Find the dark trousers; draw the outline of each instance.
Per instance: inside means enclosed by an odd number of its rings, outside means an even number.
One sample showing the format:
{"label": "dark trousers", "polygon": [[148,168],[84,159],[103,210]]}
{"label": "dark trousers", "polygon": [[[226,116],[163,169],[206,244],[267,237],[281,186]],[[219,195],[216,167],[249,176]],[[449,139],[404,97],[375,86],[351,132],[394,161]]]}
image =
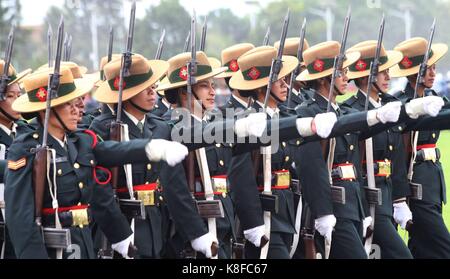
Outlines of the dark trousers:
{"label": "dark trousers", "polygon": [[442,206],[421,201],[411,201],[410,206],[413,216],[413,225],[409,235],[409,241],[408,245],[414,258],[419,259],[450,259],[450,235],[442,216]]}
{"label": "dark trousers", "polygon": [[384,215],[375,215],[375,222],[374,229],[373,244],[379,245],[381,254],[381,259],[412,259],[412,255],[404,242],[398,233],[392,221],[391,217]]}
{"label": "dark trousers", "polygon": [[368,258],[364,248],[362,237],[362,227],[361,222],[354,221],[347,219],[341,218],[337,218],[337,222],[334,231],[332,235],[332,242],[330,254],[330,259],[366,259]]}

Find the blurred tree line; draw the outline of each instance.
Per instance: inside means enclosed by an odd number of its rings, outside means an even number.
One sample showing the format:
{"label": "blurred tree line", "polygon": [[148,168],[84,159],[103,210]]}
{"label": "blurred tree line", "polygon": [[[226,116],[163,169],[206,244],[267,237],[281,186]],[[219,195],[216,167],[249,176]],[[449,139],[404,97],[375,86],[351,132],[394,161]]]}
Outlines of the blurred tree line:
{"label": "blurred tree line", "polygon": [[[257,1],[245,1],[254,6],[255,12],[243,17],[236,16],[231,9],[218,9],[208,13],[208,31],[206,45],[206,54],[220,58],[221,50],[236,43],[250,42],[258,46],[262,43],[267,27],[271,27],[270,43],[272,44],[279,39],[282,21],[287,9],[292,10],[288,36],[298,36],[303,18],[308,18],[307,38],[311,45],[325,41],[327,37],[327,26],[323,18],[317,15],[317,10],[324,11],[328,8],[333,15],[331,29],[333,40],[339,40],[342,34],[343,22],[348,6],[352,6],[352,19],[348,41],[348,47],[360,41],[377,38],[378,27],[382,14],[386,15],[385,47],[391,48],[406,38],[404,20],[394,13],[403,14],[409,10],[412,17],[411,36],[428,37],[429,29],[434,17],[438,18],[435,41],[450,44],[450,34],[445,28],[450,25],[450,0],[399,0],[395,1],[379,0],[275,0],[262,7]],[[29,41],[30,30],[20,29],[17,35],[14,60],[18,68],[31,67],[35,68],[47,62],[46,36],[48,24],[52,24],[55,41],[57,25],[61,14],[64,16],[66,32],[73,36],[72,60],[96,70],[98,66],[98,59],[107,54],[108,34],[111,25],[115,30],[114,52],[121,52],[125,46],[125,33],[128,27],[129,4],[126,9],[122,0],[66,0],[62,8],[49,7],[44,24],[39,31],[40,38]],[[182,51],[189,27],[191,6],[182,6],[179,0],[162,0],[156,5],[151,6],[145,10],[145,16],[136,20],[133,50],[150,58],[154,57],[161,31],[166,29],[166,38],[162,58],[167,59]],[[20,10],[20,0],[0,0],[0,25],[2,54],[4,50],[4,41],[8,33],[11,20],[10,6],[14,6]],[[440,69],[446,72],[450,67],[450,54],[440,64]],[[198,26],[197,37],[199,41],[204,15],[197,18]],[[15,22],[20,25],[20,17],[16,13]],[[192,1],[195,5],[201,1]],[[96,36],[96,44],[92,40]],[[138,10],[140,5],[138,0],[137,4]],[[92,51],[96,46],[97,52]]]}

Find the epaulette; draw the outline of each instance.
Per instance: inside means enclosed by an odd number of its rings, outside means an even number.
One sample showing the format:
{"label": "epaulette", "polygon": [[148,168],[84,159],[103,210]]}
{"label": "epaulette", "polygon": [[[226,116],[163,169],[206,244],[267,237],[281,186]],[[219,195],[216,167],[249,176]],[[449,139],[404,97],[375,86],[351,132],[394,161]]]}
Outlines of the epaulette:
{"label": "epaulette", "polygon": [[391,95],[399,99],[402,94],[406,94],[405,93],[404,91],[398,91],[392,94]]}
{"label": "epaulette", "polygon": [[354,104],[358,101],[357,97],[353,95],[354,96],[352,96],[343,102],[342,104],[345,104],[349,106],[353,107]]}
{"label": "epaulette", "polygon": [[157,115],[151,113],[147,113],[146,116],[146,117],[161,121],[165,121],[161,116],[157,116]]}
{"label": "epaulette", "polygon": [[93,119],[101,122],[102,122],[106,120],[115,119],[115,115],[114,115],[110,112],[106,112],[108,113],[103,113]]}

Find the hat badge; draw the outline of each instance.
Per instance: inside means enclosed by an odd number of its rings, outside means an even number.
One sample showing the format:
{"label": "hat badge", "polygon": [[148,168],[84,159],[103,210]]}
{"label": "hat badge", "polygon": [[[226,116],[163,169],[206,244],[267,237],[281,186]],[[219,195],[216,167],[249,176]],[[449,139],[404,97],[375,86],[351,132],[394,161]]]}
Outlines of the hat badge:
{"label": "hat badge", "polygon": [[323,61],[319,59],[318,59],[314,62],[313,66],[314,70],[318,72],[323,72],[324,70],[324,65],[325,65],[324,61]]}
{"label": "hat badge", "polygon": [[[113,85],[116,90],[119,90],[120,78],[121,77],[117,76],[114,81],[114,84]],[[123,88],[127,87],[126,86],[126,84],[124,80],[123,82]]]}
{"label": "hat badge", "polygon": [[36,97],[42,102],[46,101],[47,95],[47,90],[43,87],[41,87],[36,93]]}
{"label": "hat badge", "polygon": [[238,64],[236,60],[232,60],[229,65],[230,65],[229,68],[231,71],[236,72],[240,69],[239,68]]}
{"label": "hat badge", "polygon": [[410,57],[405,56],[401,62],[402,65],[406,68],[411,68],[413,64],[413,62],[408,58]]}
{"label": "hat badge", "polygon": [[179,72],[179,77],[185,81],[186,81],[188,77],[188,74],[187,67],[185,66],[181,68]]}
{"label": "hat badge", "polygon": [[360,60],[356,63],[355,68],[359,71],[365,71],[367,68],[367,63],[364,61],[362,60]]}
{"label": "hat badge", "polygon": [[253,80],[255,80],[259,78],[261,73],[260,72],[256,67],[252,67],[248,73],[248,76]]}

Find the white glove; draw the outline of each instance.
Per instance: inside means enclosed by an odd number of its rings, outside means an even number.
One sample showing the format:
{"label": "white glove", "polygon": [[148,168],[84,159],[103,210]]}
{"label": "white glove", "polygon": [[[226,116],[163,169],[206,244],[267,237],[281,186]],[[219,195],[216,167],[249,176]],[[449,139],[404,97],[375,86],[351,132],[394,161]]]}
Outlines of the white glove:
{"label": "white glove", "polygon": [[261,112],[259,113],[253,113],[246,117],[236,120],[235,125],[235,133],[237,136],[242,138],[250,136],[261,137],[266,128],[267,124],[267,117],[266,113]]}
{"label": "white glove", "polygon": [[405,109],[409,117],[413,119],[417,119],[419,117],[424,115],[428,115],[433,117],[437,116],[441,109],[444,105],[444,102],[442,98],[437,96],[428,96],[426,97],[413,99],[405,105]]}
{"label": "white glove", "polygon": [[128,258],[128,253],[129,247],[134,237],[134,234],[132,234],[127,238],[117,243],[112,244],[111,247],[114,250],[120,254],[125,258]]}
{"label": "white glove", "polygon": [[406,202],[402,202],[398,203],[394,203],[393,205],[394,209],[393,217],[396,223],[400,225],[403,229],[405,229],[408,221],[412,220],[412,213],[409,208]]}
{"label": "white glove", "polygon": [[368,112],[367,117],[367,121],[370,127],[375,125],[379,123],[380,122],[384,124],[388,122],[390,122],[394,123],[398,121],[400,114],[402,103],[399,101],[394,101],[396,102],[391,102],[375,110],[372,110]]}
{"label": "white glove", "polygon": [[372,224],[373,220],[372,217],[368,216],[370,217],[366,217],[363,221],[363,237],[366,237],[367,233],[367,231],[368,227]]}
{"label": "white glove", "polygon": [[325,215],[315,220],[315,228],[320,234],[320,235],[324,236],[326,240],[330,241],[332,236],[333,229],[336,224],[336,219],[334,215]]}
{"label": "white glove", "polygon": [[211,247],[213,243],[214,242],[218,243],[217,239],[211,234],[207,233],[193,240],[191,240],[191,243],[192,247],[195,251],[203,253],[207,258],[211,258],[212,254]]}
{"label": "white glove", "polygon": [[251,243],[257,247],[260,247],[261,243],[261,239],[265,234],[265,225],[260,225],[262,226],[255,227],[244,231],[244,235],[246,239],[250,241]]}
{"label": "white glove", "polygon": [[327,138],[330,134],[334,126],[337,121],[337,117],[335,113],[331,112],[327,113],[325,113],[317,114],[314,119],[314,123],[316,128],[316,134],[323,138]]}
{"label": "white glove", "polygon": [[188,151],[187,147],[178,142],[163,140],[165,139],[152,139],[145,147],[146,154],[148,159],[153,162],[158,162],[162,160],[166,161],[170,166],[174,166],[179,163],[188,155]]}

